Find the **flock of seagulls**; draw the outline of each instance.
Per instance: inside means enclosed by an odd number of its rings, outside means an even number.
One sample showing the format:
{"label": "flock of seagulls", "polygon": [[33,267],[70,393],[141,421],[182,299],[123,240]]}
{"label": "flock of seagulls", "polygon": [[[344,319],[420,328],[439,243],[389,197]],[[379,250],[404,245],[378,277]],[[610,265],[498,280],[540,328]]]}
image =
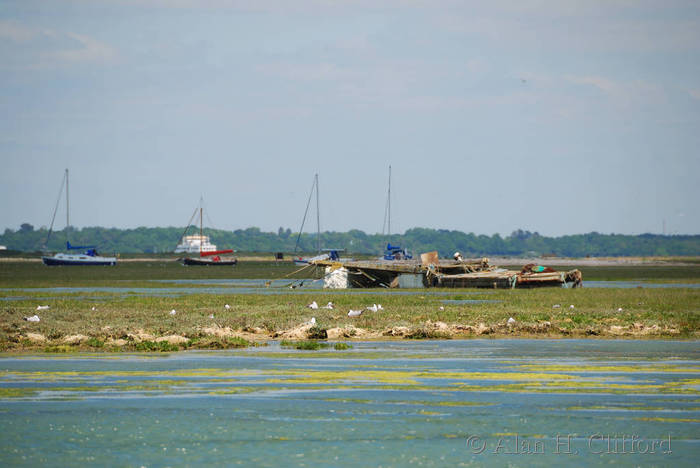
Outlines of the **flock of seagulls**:
{"label": "flock of seagulls", "polygon": [[[371,306],[367,306],[365,309],[361,309],[357,310],[350,309],[348,313],[348,317],[357,317],[361,315],[365,311],[376,312],[384,309],[381,304],[372,304]],[[307,307],[313,310],[322,309],[328,309],[333,310],[335,306],[332,302],[328,302],[326,306],[319,307],[316,301],[314,301],[307,305]],[[315,319],[312,317],[313,323],[315,323]]]}
{"label": "flock of seagulls", "polygon": [[[348,317],[360,317],[364,311],[376,312],[384,309],[381,304],[373,304],[364,308],[355,310],[350,309],[348,313]],[[312,310],[323,309],[333,310],[335,306],[332,302],[328,302],[325,306],[320,307],[315,300],[306,306]],[[32,316],[24,317],[24,321],[35,322],[40,322],[40,317],[36,314]],[[50,309],[50,305],[38,305],[35,310],[46,310]],[[510,326],[517,321],[512,317],[510,317],[507,322]],[[316,325],[316,320],[314,316],[307,324]],[[551,308],[556,309],[561,308],[561,304],[554,304]],[[169,315],[173,316],[177,314],[176,310],[172,309],[169,313]],[[230,310],[231,307],[228,303],[224,305],[225,310]],[[214,319],[214,313],[208,315],[208,319]],[[622,312],[623,308],[619,307],[616,312]],[[440,306],[438,310],[442,311],[444,310],[444,306]],[[569,307],[571,309],[575,309],[575,307],[572,303]],[[91,310],[96,312],[97,308],[93,306]]]}

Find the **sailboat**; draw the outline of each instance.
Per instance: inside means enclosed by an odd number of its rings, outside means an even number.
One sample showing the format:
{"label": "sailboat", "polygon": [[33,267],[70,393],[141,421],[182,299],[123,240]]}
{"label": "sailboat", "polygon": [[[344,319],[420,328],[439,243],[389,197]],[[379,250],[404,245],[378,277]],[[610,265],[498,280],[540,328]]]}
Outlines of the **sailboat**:
{"label": "sailboat", "polygon": [[[98,254],[95,246],[75,246],[71,244],[69,240],[66,240],[66,249],[69,253],[57,253],[52,256],[42,256],[43,263],[48,266],[78,266],[82,265],[91,266],[112,266],[116,265],[117,257],[104,257]],[[46,241],[43,250],[45,250],[52,233],[54,223],[64,185],[65,185],[66,201],[66,236],[68,236],[68,226],[70,226],[69,211],[69,171],[66,169],[59,193]],[[82,250],[82,253],[70,253],[71,250]]]}
{"label": "sailboat", "polygon": [[[389,240],[382,259],[391,261],[396,260],[409,260],[413,258],[411,254],[407,249],[397,245],[392,245]],[[387,199],[385,207],[385,216],[382,230],[382,234],[390,238],[391,224],[391,164],[389,170],[388,188]]]}
{"label": "sailboat", "polygon": [[197,246],[198,244],[199,258],[193,257],[186,257],[179,259],[185,266],[233,266],[237,264],[238,260],[234,257],[226,256],[222,257],[221,255],[229,254],[235,252],[231,249],[216,250],[216,246],[209,243],[208,237],[203,235],[203,200],[200,198],[200,205],[198,209],[200,221],[200,232],[199,236],[186,236],[188,230],[193,219],[197,213],[196,208],[180,240],[178,248],[183,245],[185,240],[189,240]]}
{"label": "sailboat", "polygon": [[[319,197],[318,174],[315,174],[314,179],[309,196],[305,212],[299,232],[296,241],[294,252],[294,264],[301,266],[308,265],[311,261],[326,260],[339,260],[339,252],[343,249],[324,249],[325,253],[322,253],[321,244],[320,219],[319,206]],[[317,240],[317,255],[312,257],[297,257],[297,251],[299,247],[299,243],[314,192],[315,192],[316,196]]]}

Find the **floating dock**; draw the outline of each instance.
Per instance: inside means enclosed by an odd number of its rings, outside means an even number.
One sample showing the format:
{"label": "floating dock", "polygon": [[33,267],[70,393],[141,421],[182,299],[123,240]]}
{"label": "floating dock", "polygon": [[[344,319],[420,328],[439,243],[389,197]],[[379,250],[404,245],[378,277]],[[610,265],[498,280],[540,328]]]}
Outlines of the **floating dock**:
{"label": "floating dock", "polygon": [[396,261],[378,260],[341,262],[324,260],[312,262],[314,265],[325,268],[326,273],[323,287],[334,288],[417,288],[425,287],[510,289],[519,288],[552,287],[582,287],[582,276],[580,270],[573,270],[566,272],[559,272],[547,267],[532,264],[524,266],[520,271],[510,270],[491,265],[487,258],[472,260],[458,260],[438,259],[436,252],[421,255],[421,260],[402,260]]}

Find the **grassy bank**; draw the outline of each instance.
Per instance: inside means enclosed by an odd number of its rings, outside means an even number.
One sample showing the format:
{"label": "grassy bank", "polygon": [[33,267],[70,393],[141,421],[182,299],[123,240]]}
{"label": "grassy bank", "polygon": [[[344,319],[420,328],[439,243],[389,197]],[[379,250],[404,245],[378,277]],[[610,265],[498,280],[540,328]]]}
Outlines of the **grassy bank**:
{"label": "grassy bank", "polygon": [[[390,295],[381,290],[367,291],[363,294],[311,290],[300,293],[281,288],[276,294],[237,294],[234,287],[222,294],[170,291],[164,296],[160,288],[192,288],[190,284],[161,283],[156,280],[182,279],[276,278],[294,271],[292,265],[255,264],[248,267],[242,264],[234,268],[191,268],[155,262],[112,268],[52,268],[30,264],[2,264],[0,270],[0,349],[8,351],[25,349],[55,351],[86,350],[135,350],[166,351],[178,349],[238,347],[271,339],[301,340],[326,336],[332,340],[373,339],[419,339],[488,336],[698,338],[700,327],[700,290],[688,288],[655,289],[651,288],[499,290],[421,290],[412,295]],[[674,270],[639,270],[635,276],[634,268],[598,267],[599,279],[614,278],[685,282],[697,282],[698,268],[678,267]],[[379,302],[385,309],[375,312],[365,311],[360,317],[348,318],[347,311],[361,309]],[[85,287],[87,292],[32,290],[37,287]],[[99,285],[125,288],[118,293],[89,291]],[[312,310],[305,306],[313,301],[320,305],[333,302],[336,308]],[[40,322],[26,322],[23,317],[39,314]],[[151,293],[128,292],[135,287],[148,287]],[[479,304],[442,301],[485,300]],[[48,305],[50,309],[36,310],[37,305]],[[314,317],[315,327],[307,323]]]}

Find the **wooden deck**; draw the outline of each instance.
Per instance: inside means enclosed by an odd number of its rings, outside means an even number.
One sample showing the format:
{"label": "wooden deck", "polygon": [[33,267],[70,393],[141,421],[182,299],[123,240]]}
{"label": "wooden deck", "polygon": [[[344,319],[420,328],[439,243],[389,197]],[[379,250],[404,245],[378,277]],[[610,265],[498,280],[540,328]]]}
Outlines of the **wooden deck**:
{"label": "wooden deck", "polygon": [[435,264],[424,264],[417,260],[404,260],[398,261],[376,260],[336,262],[326,260],[311,262],[315,265],[333,270],[344,267],[348,272],[348,280],[350,287],[369,288],[375,287],[392,288],[399,287],[399,276],[404,275],[421,275],[423,287],[470,288],[494,288],[501,289],[545,287],[564,287],[570,282],[573,288],[582,285],[581,271],[575,270],[567,272],[550,271],[546,272],[533,272],[509,270],[490,265],[487,258],[474,260],[461,261],[441,259]]}

